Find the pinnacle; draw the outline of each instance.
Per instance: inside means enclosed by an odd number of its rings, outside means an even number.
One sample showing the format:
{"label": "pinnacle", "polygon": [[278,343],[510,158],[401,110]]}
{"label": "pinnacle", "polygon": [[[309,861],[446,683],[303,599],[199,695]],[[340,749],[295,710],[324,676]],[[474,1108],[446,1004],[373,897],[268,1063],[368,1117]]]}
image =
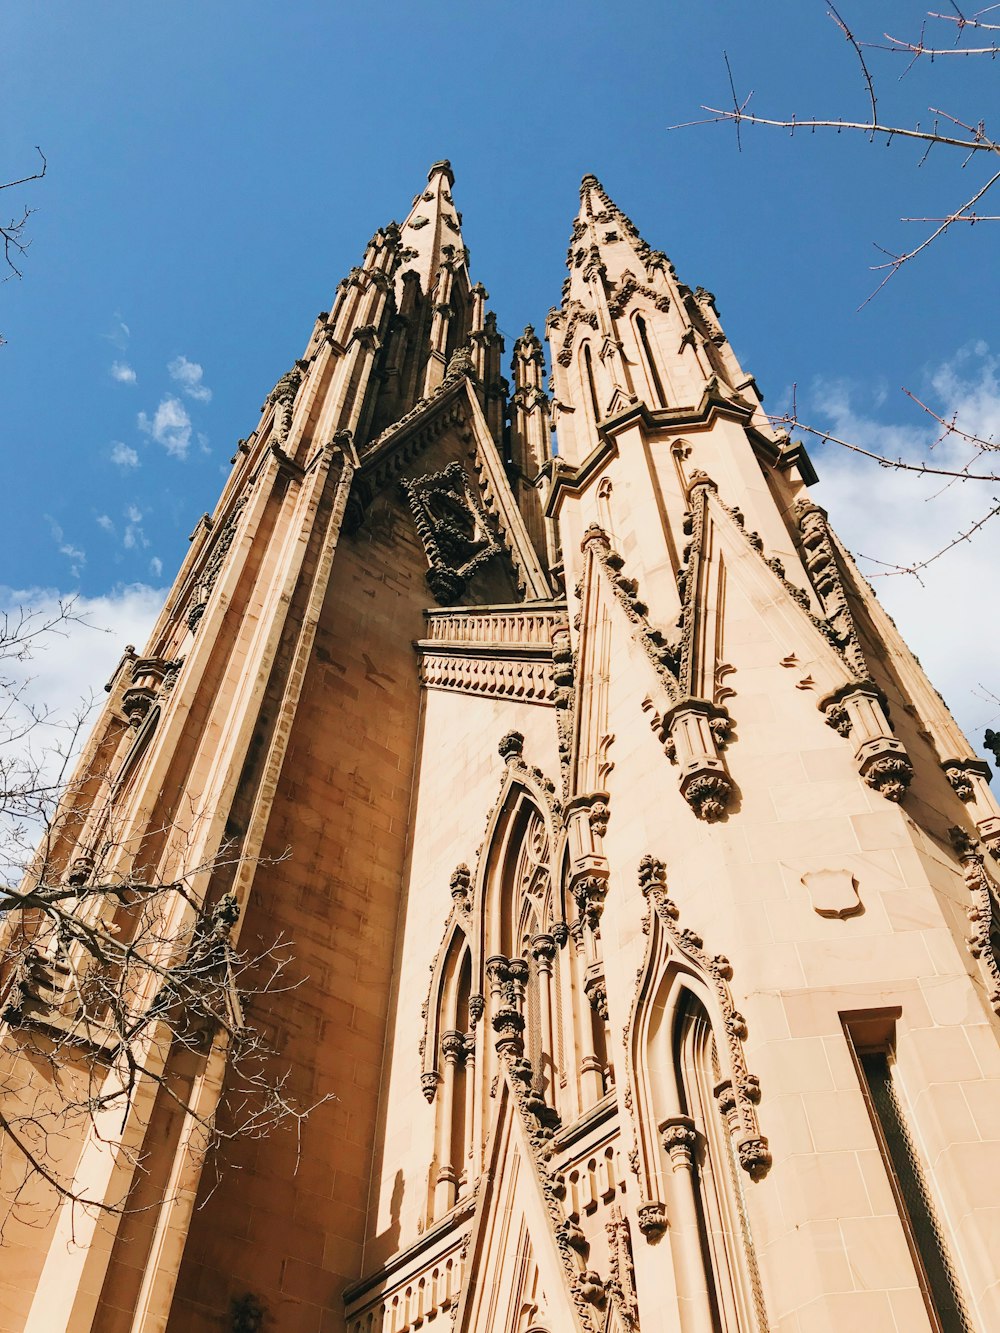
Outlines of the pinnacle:
{"label": "pinnacle", "polygon": [[449,187],[454,185],[454,174],[449,159],[443,159],[433,163],[428,172],[428,182],[432,181],[437,174],[442,173],[448,177]]}

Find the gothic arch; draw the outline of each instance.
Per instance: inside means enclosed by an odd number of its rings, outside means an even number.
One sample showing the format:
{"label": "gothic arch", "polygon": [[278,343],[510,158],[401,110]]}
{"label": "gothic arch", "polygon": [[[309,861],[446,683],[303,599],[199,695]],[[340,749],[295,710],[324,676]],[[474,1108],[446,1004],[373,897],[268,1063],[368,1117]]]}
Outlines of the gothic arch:
{"label": "gothic arch", "polygon": [[633,1148],[628,1158],[640,1185],[639,1221],[642,1232],[652,1238],[665,1230],[667,1182],[670,1173],[662,1136],[665,1127],[690,1119],[685,1106],[690,1099],[678,1061],[674,1033],[678,1015],[701,1008],[714,1041],[718,1076],[713,1083],[712,1094],[740,1168],[755,1181],[765,1175],[771,1161],[766,1138],[759,1133],[756,1106],[760,1096],[758,1079],[748,1071],[743,1043],[746,1033],[746,1021],[736,1009],[728,983],[732,968],[725,956],[707,954],[701,937],[691,929],[677,926],[679,911],[667,894],[664,864],[647,855],[640,866],[640,885],[648,903],[644,927],[647,944],[625,1033],[626,1102],[633,1115]]}
{"label": "gothic arch", "polygon": [[631,313],[630,322],[640,356],[640,360],[653,401],[651,405],[655,408],[666,408],[668,404],[667,394],[660,370],[658,351],[655,334],[648,317],[649,312],[642,308],[637,308]]}
{"label": "gothic arch", "polygon": [[470,1006],[472,969],[471,950],[464,920],[466,910],[456,905],[450,915],[442,941],[435,958],[425,1012],[421,1078],[425,1096],[433,1101],[441,1074],[441,1040],[444,1033],[451,1031],[467,1031],[471,1021]]}

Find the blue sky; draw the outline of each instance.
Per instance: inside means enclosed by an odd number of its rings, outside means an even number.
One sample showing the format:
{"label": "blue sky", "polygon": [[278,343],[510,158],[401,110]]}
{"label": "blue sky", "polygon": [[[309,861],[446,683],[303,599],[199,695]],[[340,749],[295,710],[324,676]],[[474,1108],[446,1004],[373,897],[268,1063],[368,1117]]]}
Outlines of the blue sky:
{"label": "blue sky", "polygon": [[[938,149],[918,171],[919,149],[868,145],[860,137],[744,130],[742,154],[728,125],[668,130],[729,97],[723,51],[760,112],[863,115],[866,101],[856,63],[821,2],[799,0],[687,2],[412,3],[136,3],[55,1],[6,9],[0,63],[5,109],[0,135],[3,179],[31,170],[36,143],[50,160],[46,180],[0,197],[8,214],[23,202],[36,207],[23,280],[0,286],[0,369],[7,499],[2,583],[17,590],[80,590],[123,635],[141,624],[176,568],[199,514],[213,507],[237,439],[253,428],[261,400],[302,349],[313,321],[376,227],[404,215],[432,160],[450,157],[475,277],[486,284],[507,343],[557,301],[580,174],[593,170],[651,243],[667,251],[685,281],[714,290],[726,330],[776,412],[797,383],[800,413],[900,453],[922,448],[927,424],[898,391],[904,384],[976,429],[1000,424],[995,316],[997,275],[989,222],[943,239],[859,313],[873,282],[874,242],[900,247],[918,235],[899,215],[937,216],[961,200],[977,169]],[[884,579],[879,589],[969,729],[995,723],[1000,706],[980,697],[979,684],[1000,692],[1000,647],[979,599],[1000,550],[990,530],[924,580]],[[855,550],[909,563],[949,536],[990,499],[955,486],[935,501],[826,447],[812,450],[824,483],[817,495]],[[925,119],[931,103],[972,121],[997,111],[996,65],[944,59],[898,79],[906,65],[875,54],[886,118]],[[902,1],[878,9],[901,35],[918,33],[923,6]],[[845,0],[841,11],[863,29],[873,7]],[[119,653],[119,640],[96,649],[93,670]]]}

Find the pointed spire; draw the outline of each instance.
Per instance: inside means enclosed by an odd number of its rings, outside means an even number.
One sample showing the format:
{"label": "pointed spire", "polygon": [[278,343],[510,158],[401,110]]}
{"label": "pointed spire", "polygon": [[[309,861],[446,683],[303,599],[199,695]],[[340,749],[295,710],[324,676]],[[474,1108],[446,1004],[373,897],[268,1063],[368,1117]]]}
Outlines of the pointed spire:
{"label": "pointed spire", "polygon": [[468,258],[461,232],[461,215],[455,207],[451,191],[454,184],[454,174],[449,161],[445,159],[433,164],[429,170],[427,188],[416,196],[409,214],[401,228],[402,260],[397,279],[399,300],[402,300],[402,274],[415,272],[419,278],[421,292],[425,294],[434,286],[441,267],[446,264],[453,274],[467,265]]}
{"label": "pointed spire", "polygon": [[573,226],[567,259],[571,277],[563,290],[564,304],[571,294],[579,299],[582,295],[576,288],[599,271],[613,282],[618,282],[626,271],[639,280],[646,281],[658,268],[673,276],[673,270],[665,255],[649,246],[631,220],[608,195],[598,178],[591,173],[582,178],[580,189],[581,204]]}

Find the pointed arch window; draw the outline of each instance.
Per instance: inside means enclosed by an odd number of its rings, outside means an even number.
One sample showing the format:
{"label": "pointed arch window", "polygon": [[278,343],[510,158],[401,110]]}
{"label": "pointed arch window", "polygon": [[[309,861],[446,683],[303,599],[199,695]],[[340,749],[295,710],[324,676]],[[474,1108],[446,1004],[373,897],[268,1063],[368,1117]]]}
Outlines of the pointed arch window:
{"label": "pointed arch window", "polygon": [[587,395],[592,423],[595,431],[601,418],[598,402],[598,398],[591,346],[589,342],[585,342],[581,354],[584,384]]}
{"label": "pointed arch window", "polygon": [[726,1112],[728,1081],[724,1081],[712,1023],[703,1002],[686,988],[679,994],[673,1029],[673,1058],[682,1113],[664,1123],[663,1140],[674,1169],[674,1178],[684,1198],[678,1201],[681,1217],[687,1210],[691,1249],[700,1249],[705,1275],[705,1295],[711,1318],[711,1327],[723,1333],[755,1333],[766,1325],[760,1293],[760,1282],[745,1205],[741,1176]]}
{"label": "pointed arch window", "polygon": [[474,1057],[470,1035],[471,953],[463,931],[456,930],[448,946],[442,970],[437,1013],[437,1029],[434,1038],[437,1054],[437,1068],[434,1072],[436,1091],[435,1165],[431,1179],[433,1216],[440,1217],[451,1208],[470,1183],[468,1164],[472,1113],[470,1104],[471,1080]]}
{"label": "pointed arch window", "polygon": [[634,316],[634,325],[647,379],[655,401],[653,407],[667,407],[667,399],[659,373],[657,359],[652,346],[646,319],[640,312]]}

